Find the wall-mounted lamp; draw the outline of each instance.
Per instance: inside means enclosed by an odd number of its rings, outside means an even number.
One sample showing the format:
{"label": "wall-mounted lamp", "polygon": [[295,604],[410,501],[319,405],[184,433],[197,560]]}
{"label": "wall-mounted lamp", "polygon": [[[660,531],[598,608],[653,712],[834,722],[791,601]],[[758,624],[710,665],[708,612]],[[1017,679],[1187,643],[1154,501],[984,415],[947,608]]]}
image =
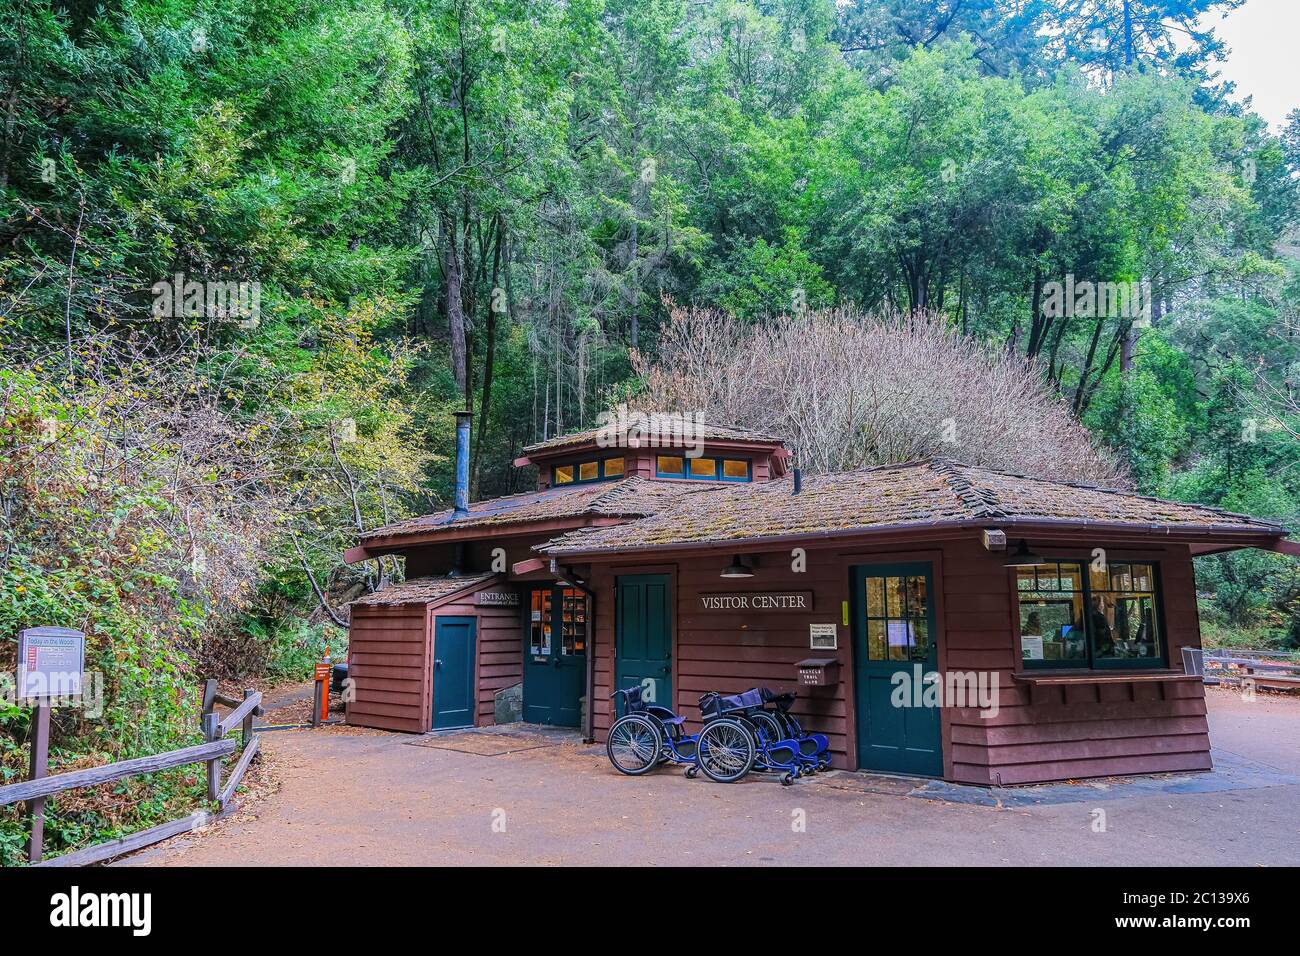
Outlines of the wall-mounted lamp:
{"label": "wall-mounted lamp", "polygon": [[1041,556],[1030,551],[1025,540],[1021,539],[1017,550],[1003,561],[1005,567],[1031,567],[1044,565],[1048,562]]}
{"label": "wall-mounted lamp", "polygon": [[754,576],[753,570],[742,563],[739,555],[735,555],[730,565],[724,568],[720,574],[721,578],[749,578]]}

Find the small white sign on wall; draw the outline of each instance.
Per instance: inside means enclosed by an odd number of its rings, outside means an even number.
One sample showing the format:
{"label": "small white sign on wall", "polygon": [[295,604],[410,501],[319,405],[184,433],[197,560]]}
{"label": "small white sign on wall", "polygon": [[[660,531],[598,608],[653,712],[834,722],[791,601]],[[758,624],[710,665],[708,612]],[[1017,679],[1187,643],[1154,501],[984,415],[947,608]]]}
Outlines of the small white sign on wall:
{"label": "small white sign on wall", "polygon": [[810,648],[816,650],[836,650],[838,645],[838,637],[837,624],[833,623],[813,623],[809,624],[810,636]]}

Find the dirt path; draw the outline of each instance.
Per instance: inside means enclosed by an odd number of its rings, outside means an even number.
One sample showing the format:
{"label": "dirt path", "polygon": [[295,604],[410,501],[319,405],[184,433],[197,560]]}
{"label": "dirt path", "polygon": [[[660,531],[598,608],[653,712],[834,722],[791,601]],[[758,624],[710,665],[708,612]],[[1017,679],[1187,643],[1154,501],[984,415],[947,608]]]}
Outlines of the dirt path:
{"label": "dirt path", "polygon": [[[1154,793],[1095,785],[1097,799],[1007,809],[917,798],[899,793],[862,792],[859,775],[842,774],[785,787],[759,775],[728,787],[665,769],[645,778],[625,778],[613,772],[600,749],[529,733],[410,737],[343,727],[264,734],[269,773],[280,788],[203,833],[179,838],[123,862],[136,865],[617,864],[959,864],[1211,865],[1300,864],[1300,785],[1280,771],[1300,775],[1300,700],[1265,697],[1249,705],[1223,691],[1211,694],[1211,737],[1219,750],[1278,768],[1273,781],[1266,766],[1256,786],[1218,792]],[[1106,832],[1093,832],[1096,809],[1106,811]]]}

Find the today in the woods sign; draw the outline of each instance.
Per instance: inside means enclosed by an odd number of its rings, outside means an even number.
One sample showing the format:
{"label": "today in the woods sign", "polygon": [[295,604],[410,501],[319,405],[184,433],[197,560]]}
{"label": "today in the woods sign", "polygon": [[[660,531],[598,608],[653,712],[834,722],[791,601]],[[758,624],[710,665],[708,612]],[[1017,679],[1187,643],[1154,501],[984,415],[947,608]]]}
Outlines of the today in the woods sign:
{"label": "today in the woods sign", "polygon": [[813,607],[812,591],[773,591],[771,592],[727,592],[703,594],[699,595],[700,609],[706,611],[737,611],[790,612],[811,611]]}

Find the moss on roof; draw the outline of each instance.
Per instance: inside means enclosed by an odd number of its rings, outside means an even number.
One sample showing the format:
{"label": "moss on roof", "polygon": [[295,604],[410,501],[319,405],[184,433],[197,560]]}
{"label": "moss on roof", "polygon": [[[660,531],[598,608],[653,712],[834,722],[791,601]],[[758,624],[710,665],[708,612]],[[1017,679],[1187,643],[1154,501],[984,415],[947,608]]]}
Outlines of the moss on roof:
{"label": "moss on roof", "polygon": [[485,572],[454,576],[413,578],[403,582],[391,584],[375,592],[352,601],[349,606],[382,606],[433,602],[463,590],[470,589],[499,577],[496,573]]}
{"label": "moss on roof", "polygon": [[681,496],[717,486],[715,482],[649,480],[633,476],[622,480],[564,486],[471,503],[468,515],[458,517],[451,509],[394,523],[364,533],[361,537],[362,543],[391,537],[446,529],[489,528],[539,521],[590,516],[601,517],[639,517],[653,514]]}
{"label": "moss on roof", "polygon": [[877,528],[1045,519],[1080,523],[1132,525],[1136,528],[1183,528],[1284,533],[1278,525],[1209,507],[1166,501],[1117,490],[1010,474],[942,459],[928,460],[804,478],[801,493],[793,494],[789,478],[765,483],[729,485],[685,496],[653,515],[616,526],[574,530],[536,548],[548,554],[581,554],[770,537],[792,537]]}
{"label": "moss on roof", "polygon": [[[683,417],[665,413],[630,412],[625,420],[612,422],[613,427],[589,429],[560,436],[527,446],[522,450],[525,456],[541,453],[549,453],[598,441],[603,436],[609,440],[609,447],[627,447],[628,432],[635,428],[654,434],[676,434],[682,425]],[[690,441],[735,441],[782,444],[781,438],[741,427],[694,421],[690,421],[692,431]]]}

